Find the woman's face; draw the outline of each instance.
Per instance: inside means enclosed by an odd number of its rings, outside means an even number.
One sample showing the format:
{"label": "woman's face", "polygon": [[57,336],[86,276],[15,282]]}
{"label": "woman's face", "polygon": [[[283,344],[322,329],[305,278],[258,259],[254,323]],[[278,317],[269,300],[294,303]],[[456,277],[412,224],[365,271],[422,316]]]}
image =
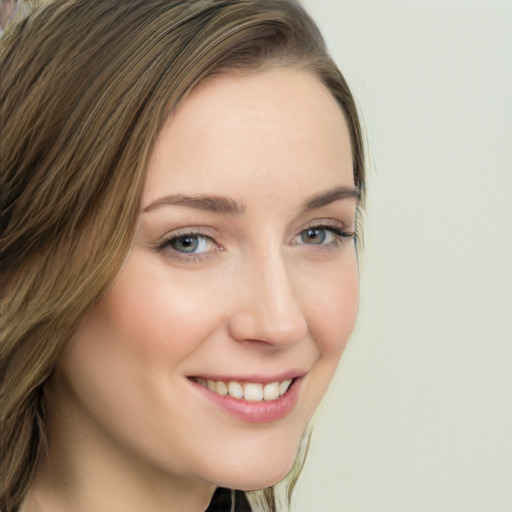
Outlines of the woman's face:
{"label": "woman's face", "polygon": [[55,376],[53,409],[72,434],[77,451],[85,444],[84,457],[124,462],[124,467],[139,467],[150,473],[246,490],[272,485],[284,477],[292,466],[303,431],[329,385],[356,318],[358,303],[358,271],[353,237],[356,207],[349,132],[339,106],[318,79],[304,71],[279,68],[242,76],[224,76],[210,80],[192,92],[160,134],[149,168],[133,250],[109,291],[81,323]]}

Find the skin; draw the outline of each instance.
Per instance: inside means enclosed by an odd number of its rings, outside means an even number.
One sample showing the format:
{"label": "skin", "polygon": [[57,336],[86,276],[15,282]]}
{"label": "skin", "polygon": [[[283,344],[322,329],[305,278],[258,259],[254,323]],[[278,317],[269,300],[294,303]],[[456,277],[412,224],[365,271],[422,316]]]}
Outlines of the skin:
{"label": "skin", "polygon": [[[47,459],[39,467],[24,510],[191,511],[204,511],[217,485],[247,490],[271,486],[283,478],[292,466],[303,431],[327,389],[355,323],[358,304],[358,270],[353,238],[340,238],[324,227],[308,238],[306,229],[330,223],[349,233],[354,231],[356,199],[350,196],[304,212],[303,205],[312,198],[339,187],[354,187],[349,133],[340,108],[319,80],[304,70],[278,68],[245,75],[217,77],[198,87],[184,102],[160,134],[148,171],[137,234],[131,253],[110,289],[81,323],[48,387],[48,425],[50,445]],[[305,372],[296,406],[286,418],[266,423],[247,423],[209,401],[186,377],[206,375],[274,375],[291,370]],[[160,201],[170,194],[221,196],[244,207],[242,212],[218,212]],[[189,233],[200,233],[198,254],[182,253],[180,244],[159,249],[164,240]]]}

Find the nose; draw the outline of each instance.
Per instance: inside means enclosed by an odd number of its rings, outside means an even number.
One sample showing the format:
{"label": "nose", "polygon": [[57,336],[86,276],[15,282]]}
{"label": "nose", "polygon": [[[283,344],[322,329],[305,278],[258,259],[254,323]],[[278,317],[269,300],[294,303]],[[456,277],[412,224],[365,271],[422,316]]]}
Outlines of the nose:
{"label": "nose", "polygon": [[268,253],[258,259],[254,259],[250,265],[244,267],[243,274],[237,281],[234,297],[234,308],[229,321],[229,328],[231,336],[238,341],[248,341],[259,342],[277,348],[282,348],[295,344],[306,336],[308,331],[308,325],[300,305],[298,296],[281,255]]}

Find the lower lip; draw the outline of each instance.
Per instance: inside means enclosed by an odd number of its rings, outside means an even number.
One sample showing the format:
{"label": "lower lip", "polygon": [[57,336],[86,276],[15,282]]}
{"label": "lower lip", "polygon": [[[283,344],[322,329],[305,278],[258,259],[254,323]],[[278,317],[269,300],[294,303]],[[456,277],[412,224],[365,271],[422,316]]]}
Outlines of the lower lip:
{"label": "lower lip", "polygon": [[295,407],[298,401],[298,397],[302,378],[295,378],[287,392],[282,396],[274,400],[253,402],[234,398],[228,395],[221,395],[211,391],[196,382],[190,381],[208,400],[233,415],[246,422],[253,423],[268,423],[277,421],[282,419],[289,415]]}

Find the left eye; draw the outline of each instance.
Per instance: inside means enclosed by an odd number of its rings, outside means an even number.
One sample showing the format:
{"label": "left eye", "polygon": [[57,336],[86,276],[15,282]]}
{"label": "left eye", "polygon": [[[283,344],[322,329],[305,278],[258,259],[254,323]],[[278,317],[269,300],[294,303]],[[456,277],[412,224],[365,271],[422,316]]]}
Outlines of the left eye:
{"label": "left eye", "polygon": [[336,241],[337,237],[333,230],[331,229],[320,227],[314,228],[309,228],[303,231],[298,235],[299,243],[314,245],[327,245]]}
{"label": "left eye", "polygon": [[190,235],[183,235],[175,237],[167,243],[176,251],[181,253],[190,254],[198,254],[203,253],[207,251],[211,242],[210,238],[205,236],[189,234]]}

